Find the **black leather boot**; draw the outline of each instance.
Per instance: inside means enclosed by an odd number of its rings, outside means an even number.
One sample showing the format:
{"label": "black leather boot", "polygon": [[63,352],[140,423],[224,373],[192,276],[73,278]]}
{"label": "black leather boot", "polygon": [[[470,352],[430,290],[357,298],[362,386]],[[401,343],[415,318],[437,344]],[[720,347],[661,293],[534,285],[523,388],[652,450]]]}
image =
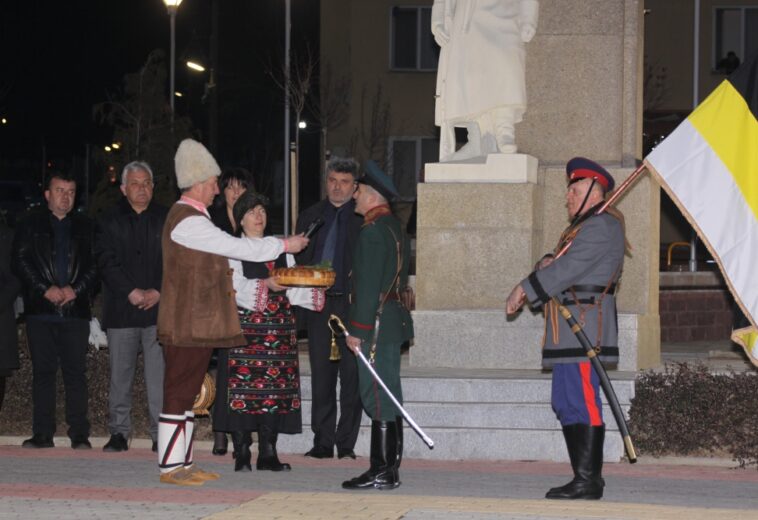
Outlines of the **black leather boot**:
{"label": "black leather boot", "polygon": [[250,447],[252,443],[252,436],[250,431],[236,431],[231,433],[234,448],[235,458],[234,471],[252,471],[251,462],[251,454]]}
{"label": "black leather boot", "polygon": [[403,451],[403,420],[402,416],[396,416],[397,440],[397,454],[396,471],[398,471],[402,461]]}
{"label": "black leather boot", "polygon": [[256,465],[257,470],[282,471],[287,471],[291,470],[290,464],[280,462],[276,449],[276,444],[278,437],[278,433],[270,426],[266,424],[262,424],[258,429],[259,450]]}
{"label": "black leather boot", "polygon": [[547,499],[600,499],[603,495],[604,481],[601,476],[603,459],[603,450],[605,426],[591,426],[583,424],[575,424],[564,427],[564,432],[574,473],[574,479],[566,485],[550,489],[546,495]]}
{"label": "black leather boot", "polygon": [[342,483],[342,487],[346,489],[396,489],[400,484],[397,467],[399,463],[398,456],[398,430],[396,421],[372,421],[370,463],[369,470],[357,477]]}
{"label": "black leather boot", "polygon": [[228,450],[228,440],[226,432],[214,431],[214,442],[212,450],[212,455],[222,456],[226,454]]}

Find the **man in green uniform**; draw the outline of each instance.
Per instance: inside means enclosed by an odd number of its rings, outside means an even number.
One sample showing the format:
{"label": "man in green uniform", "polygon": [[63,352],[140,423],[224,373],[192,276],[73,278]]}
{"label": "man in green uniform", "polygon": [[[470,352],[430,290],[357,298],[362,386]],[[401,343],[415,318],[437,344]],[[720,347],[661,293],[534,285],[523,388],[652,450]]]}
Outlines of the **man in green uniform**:
{"label": "man in green uniform", "polygon": [[[353,254],[352,287],[352,299],[349,312],[349,336],[347,340],[348,347],[356,353],[360,350],[373,363],[373,367],[397,399],[402,403],[402,392],[400,378],[400,357],[402,344],[413,337],[413,328],[410,314],[400,300],[400,290],[407,285],[410,247],[399,220],[392,215],[388,202],[399,194],[392,181],[373,161],[369,161],[355,193],[356,213],[364,216],[364,222]],[[363,365],[359,362],[359,385],[363,407],[371,418],[370,467],[368,471],[342,484],[345,489],[394,489],[400,485],[398,470],[402,456],[402,418],[397,408]]]}

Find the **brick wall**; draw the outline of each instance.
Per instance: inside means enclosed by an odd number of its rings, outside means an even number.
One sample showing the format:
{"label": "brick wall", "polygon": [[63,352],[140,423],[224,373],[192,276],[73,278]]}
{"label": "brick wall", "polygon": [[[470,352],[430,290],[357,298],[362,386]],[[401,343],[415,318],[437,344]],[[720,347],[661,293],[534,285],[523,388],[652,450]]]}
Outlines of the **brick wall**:
{"label": "brick wall", "polygon": [[681,289],[667,290],[661,289],[660,296],[661,342],[681,342],[729,339],[732,328],[732,299],[726,290],[720,289],[686,290]]}

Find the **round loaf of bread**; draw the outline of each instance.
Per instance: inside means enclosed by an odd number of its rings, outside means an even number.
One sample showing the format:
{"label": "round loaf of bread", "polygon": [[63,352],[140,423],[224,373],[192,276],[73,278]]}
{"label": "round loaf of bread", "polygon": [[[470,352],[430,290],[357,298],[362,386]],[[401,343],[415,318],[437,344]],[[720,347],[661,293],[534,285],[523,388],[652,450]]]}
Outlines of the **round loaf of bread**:
{"label": "round loaf of bread", "polygon": [[336,276],[335,270],[310,267],[296,266],[288,268],[277,268],[272,270],[271,274],[279,285],[290,287],[320,287],[327,288],[333,286]]}

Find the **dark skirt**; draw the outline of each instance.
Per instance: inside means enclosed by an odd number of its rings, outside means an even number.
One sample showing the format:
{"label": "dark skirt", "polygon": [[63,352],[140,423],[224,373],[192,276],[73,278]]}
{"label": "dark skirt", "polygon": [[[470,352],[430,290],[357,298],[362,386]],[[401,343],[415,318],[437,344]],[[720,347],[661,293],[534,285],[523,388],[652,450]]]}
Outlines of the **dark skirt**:
{"label": "dark skirt", "polygon": [[280,433],[296,434],[302,432],[300,385],[295,318],[288,299],[283,293],[270,293],[266,309],[260,313],[238,308],[242,330],[246,340],[246,347],[227,349],[219,349],[216,397],[213,409],[213,429],[219,431],[257,431],[261,424],[274,422],[273,426]]}

